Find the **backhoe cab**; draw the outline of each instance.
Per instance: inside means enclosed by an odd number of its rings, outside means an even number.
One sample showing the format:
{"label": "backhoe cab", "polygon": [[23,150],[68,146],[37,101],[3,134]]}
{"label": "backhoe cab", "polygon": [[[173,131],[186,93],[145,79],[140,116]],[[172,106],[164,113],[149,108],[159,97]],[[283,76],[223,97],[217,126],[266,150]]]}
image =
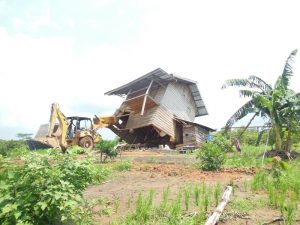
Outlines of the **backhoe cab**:
{"label": "backhoe cab", "polygon": [[97,143],[101,140],[101,136],[96,132],[100,128],[107,127],[114,124],[116,120],[114,116],[104,117],[99,117],[95,116],[93,120],[87,117],[81,117],[77,116],[67,117],[61,112],[57,103],[53,103],[51,107],[50,123],[48,124],[41,125],[34,139],[33,139],[28,142],[30,149],[51,148],[59,148],[64,152],[69,146],[77,145],[87,149],[93,149],[95,143]]}

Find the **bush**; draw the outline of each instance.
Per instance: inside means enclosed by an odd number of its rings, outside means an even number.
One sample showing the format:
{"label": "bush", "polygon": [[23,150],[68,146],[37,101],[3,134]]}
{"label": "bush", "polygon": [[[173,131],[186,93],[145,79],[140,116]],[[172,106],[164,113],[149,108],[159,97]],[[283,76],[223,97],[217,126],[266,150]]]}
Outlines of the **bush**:
{"label": "bush", "polygon": [[67,149],[67,151],[68,153],[73,154],[81,154],[85,153],[86,149],[77,145],[75,145],[70,147]]}
{"label": "bush", "polygon": [[0,140],[0,154],[4,156],[8,156],[23,155],[21,154],[25,151],[27,151],[27,146],[25,142],[21,140]]}
{"label": "bush", "polygon": [[115,146],[117,145],[117,141],[111,140],[102,140],[96,145],[96,149],[100,150],[100,152],[105,154],[104,162],[107,158],[108,157],[113,158],[117,156],[118,153],[116,149],[114,149],[114,145]]}
{"label": "bush", "polygon": [[216,145],[222,150],[226,152],[228,152],[232,150],[231,141],[228,139],[226,137],[224,132],[219,132],[218,134],[213,137],[212,142],[215,146]]}
{"label": "bush", "polygon": [[98,171],[89,160],[83,160],[77,161],[67,154],[45,155],[34,154],[29,155],[18,165],[11,161],[0,158],[0,210],[0,224],[40,224],[84,224],[88,223],[90,219],[90,214],[86,209],[86,204],[83,199],[82,192],[88,185],[99,180]]}
{"label": "bush", "polygon": [[207,142],[209,143],[205,143],[199,151],[198,150],[197,156],[201,161],[200,167],[204,170],[217,170],[221,169],[225,161],[225,158],[226,156],[224,152],[221,147],[212,142]]}

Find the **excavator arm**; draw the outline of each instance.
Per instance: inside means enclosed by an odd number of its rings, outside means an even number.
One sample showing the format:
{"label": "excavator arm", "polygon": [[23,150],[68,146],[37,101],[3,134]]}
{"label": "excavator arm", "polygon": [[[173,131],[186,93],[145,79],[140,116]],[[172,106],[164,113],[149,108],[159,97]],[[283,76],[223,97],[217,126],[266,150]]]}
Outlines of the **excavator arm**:
{"label": "excavator arm", "polygon": [[[101,137],[97,132],[97,129],[108,127],[116,123],[118,118],[114,116],[101,117],[95,116],[91,125],[91,127],[84,127],[84,121],[91,121],[91,119],[87,117],[80,117],[76,116],[71,117],[67,117],[61,112],[57,103],[53,103],[51,106],[50,123],[45,125],[41,125],[39,130],[35,138],[31,140],[30,146],[31,149],[44,148],[48,147],[56,148],[60,147],[64,153],[68,146],[77,145],[85,148],[92,149],[95,143],[99,142]],[[57,120],[59,121],[59,126],[56,125]]]}
{"label": "excavator arm", "polygon": [[59,138],[59,144],[63,151],[67,148],[67,143],[66,138],[69,125],[67,118],[64,115],[60,110],[58,105],[57,103],[53,103],[51,106],[51,111],[49,127],[48,133],[48,137],[52,137],[53,135],[54,127],[57,120],[58,119],[60,127],[61,132],[61,136]]}

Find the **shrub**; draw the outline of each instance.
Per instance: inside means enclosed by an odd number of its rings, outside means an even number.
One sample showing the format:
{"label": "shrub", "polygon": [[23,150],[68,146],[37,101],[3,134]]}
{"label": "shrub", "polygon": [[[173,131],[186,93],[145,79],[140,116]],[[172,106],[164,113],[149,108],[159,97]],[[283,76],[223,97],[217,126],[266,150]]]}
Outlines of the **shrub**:
{"label": "shrub", "polygon": [[86,149],[77,145],[75,145],[70,147],[67,149],[67,151],[68,153],[73,154],[81,154],[85,153]]}
{"label": "shrub", "polygon": [[217,145],[212,142],[207,142],[209,143],[205,143],[202,147],[197,153],[197,159],[198,157],[201,161],[200,167],[204,170],[217,170],[221,169],[225,161],[225,158],[226,156],[224,152],[221,148],[221,147]]}
{"label": "shrub", "polygon": [[232,146],[230,140],[226,138],[225,133],[223,132],[219,132],[218,134],[213,137],[212,142],[215,146],[216,145],[222,150],[226,152],[230,151],[232,150]]}
{"label": "shrub", "polygon": [[113,140],[102,140],[96,145],[96,149],[100,150],[100,152],[105,154],[104,162],[107,158],[108,157],[113,158],[117,156],[118,153],[116,149],[114,149],[114,146],[116,146],[117,142]]}
{"label": "shrub", "polygon": [[24,161],[18,165],[11,161],[1,159],[0,166],[1,173],[0,182],[0,213],[0,224],[63,224],[68,223],[79,224],[88,223],[90,218],[90,213],[86,209],[86,204],[83,199],[82,195],[82,191],[91,183],[98,181],[98,171],[89,160],[83,160],[77,161],[67,154],[45,155],[31,154],[25,157]]}
{"label": "shrub", "polygon": [[27,146],[25,142],[21,140],[1,140],[0,138],[0,154],[4,156],[12,156],[21,155],[25,152],[23,151],[27,151]]}

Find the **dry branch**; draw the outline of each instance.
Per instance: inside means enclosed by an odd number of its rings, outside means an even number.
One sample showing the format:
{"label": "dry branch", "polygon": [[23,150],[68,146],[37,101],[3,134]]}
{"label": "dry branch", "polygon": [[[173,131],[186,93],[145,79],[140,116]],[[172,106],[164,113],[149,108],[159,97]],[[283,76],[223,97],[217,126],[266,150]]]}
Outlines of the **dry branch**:
{"label": "dry branch", "polygon": [[280,217],[273,219],[274,220],[261,224],[263,225],[267,225],[277,222],[285,220],[282,218],[284,217]]}
{"label": "dry branch", "polygon": [[223,194],[221,202],[219,204],[214,212],[206,221],[205,225],[215,225],[218,221],[220,216],[228,202],[232,191],[232,187],[228,185],[224,193]]}

